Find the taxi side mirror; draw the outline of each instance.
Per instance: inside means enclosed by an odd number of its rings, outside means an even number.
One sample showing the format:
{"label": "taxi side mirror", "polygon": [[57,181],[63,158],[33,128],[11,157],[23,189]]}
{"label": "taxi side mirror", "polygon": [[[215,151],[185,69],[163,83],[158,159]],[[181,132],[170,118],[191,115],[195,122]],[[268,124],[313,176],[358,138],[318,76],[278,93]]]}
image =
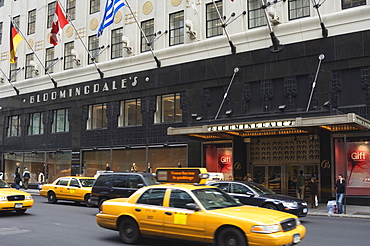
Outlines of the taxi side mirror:
{"label": "taxi side mirror", "polygon": [[200,209],[198,205],[194,203],[187,203],[185,206],[185,208],[190,210],[199,211]]}

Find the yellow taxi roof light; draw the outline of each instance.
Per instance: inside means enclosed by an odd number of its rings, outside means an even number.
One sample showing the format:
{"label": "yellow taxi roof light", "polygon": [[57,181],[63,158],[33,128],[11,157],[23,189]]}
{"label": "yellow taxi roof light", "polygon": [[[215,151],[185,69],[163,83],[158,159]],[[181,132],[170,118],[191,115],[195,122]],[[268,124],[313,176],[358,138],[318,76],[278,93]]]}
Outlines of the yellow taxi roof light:
{"label": "yellow taxi roof light", "polygon": [[209,176],[206,168],[157,168],[156,171],[156,178],[158,182],[173,183],[191,183],[206,184],[206,181]]}

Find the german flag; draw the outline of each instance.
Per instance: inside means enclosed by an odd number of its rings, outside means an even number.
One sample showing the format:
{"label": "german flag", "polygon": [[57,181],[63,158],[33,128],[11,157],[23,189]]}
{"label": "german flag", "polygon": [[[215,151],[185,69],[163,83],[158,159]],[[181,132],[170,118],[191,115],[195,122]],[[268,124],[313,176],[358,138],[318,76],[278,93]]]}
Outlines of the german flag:
{"label": "german flag", "polygon": [[21,35],[17,32],[16,28],[13,26],[13,22],[11,20],[10,29],[10,63],[15,63],[16,61],[16,50],[19,44],[23,39]]}

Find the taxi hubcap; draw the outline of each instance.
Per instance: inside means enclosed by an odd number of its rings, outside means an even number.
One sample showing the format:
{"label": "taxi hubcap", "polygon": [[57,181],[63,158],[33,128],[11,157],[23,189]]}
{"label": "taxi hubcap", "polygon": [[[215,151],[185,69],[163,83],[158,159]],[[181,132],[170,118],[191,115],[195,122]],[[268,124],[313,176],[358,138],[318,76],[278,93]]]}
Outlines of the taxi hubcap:
{"label": "taxi hubcap", "polygon": [[128,236],[132,236],[133,231],[131,227],[127,227],[126,230],[126,235]]}
{"label": "taxi hubcap", "polygon": [[237,244],[236,240],[234,239],[236,238],[228,238],[226,242],[226,246],[236,246]]}

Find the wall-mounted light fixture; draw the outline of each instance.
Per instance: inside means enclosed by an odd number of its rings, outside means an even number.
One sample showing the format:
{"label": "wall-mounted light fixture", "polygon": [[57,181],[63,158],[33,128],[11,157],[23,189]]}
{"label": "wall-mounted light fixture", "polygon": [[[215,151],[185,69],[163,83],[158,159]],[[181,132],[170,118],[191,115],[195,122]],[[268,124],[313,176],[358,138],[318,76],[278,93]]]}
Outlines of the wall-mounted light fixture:
{"label": "wall-mounted light fixture", "polygon": [[278,108],[280,112],[284,112],[286,108],[286,105],[280,105]]}

